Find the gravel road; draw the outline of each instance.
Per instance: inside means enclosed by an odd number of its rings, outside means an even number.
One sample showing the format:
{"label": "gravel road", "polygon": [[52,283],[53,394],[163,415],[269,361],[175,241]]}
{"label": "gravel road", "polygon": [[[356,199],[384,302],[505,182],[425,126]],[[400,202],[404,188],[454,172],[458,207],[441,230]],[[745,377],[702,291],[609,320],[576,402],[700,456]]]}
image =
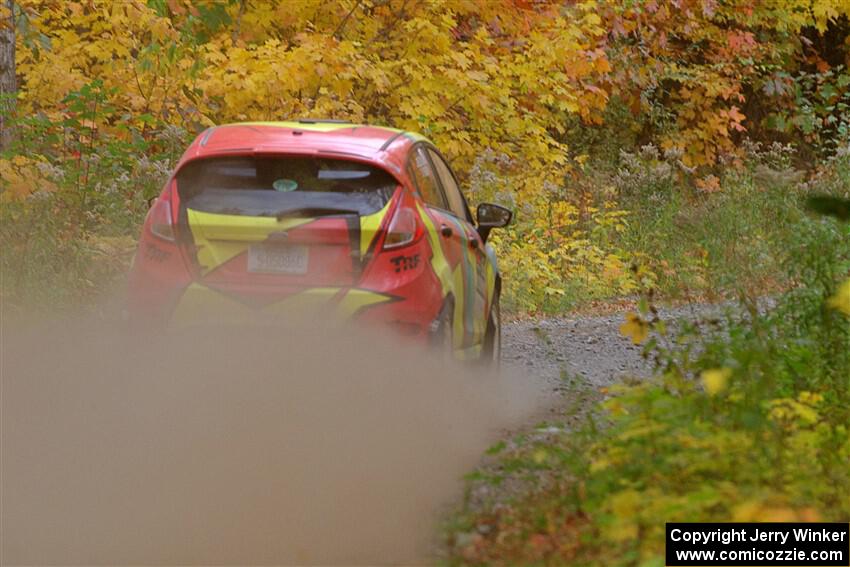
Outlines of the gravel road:
{"label": "gravel road", "polygon": [[640,347],[633,344],[619,334],[619,326],[623,320],[622,313],[597,317],[545,319],[536,321],[520,321],[507,323],[503,331],[503,362],[507,368],[544,377],[556,389],[565,377],[580,377],[587,385],[603,386],[617,381],[625,375],[646,375],[650,369],[640,355]]}
{"label": "gravel road", "polygon": [[[645,378],[651,374],[652,364],[641,356],[642,347],[633,345],[631,341],[620,334],[619,327],[624,321],[624,311],[598,316],[570,316],[508,322],[503,325],[503,366],[510,371],[526,375],[541,376],[555,391],[563,389],[564,378],[577,379],[591,387],[604,387],[627,378]],[[659,317],[674,328],[678,322],[701,320],[720,317],[729,306],[694,304],[659,309]]]}

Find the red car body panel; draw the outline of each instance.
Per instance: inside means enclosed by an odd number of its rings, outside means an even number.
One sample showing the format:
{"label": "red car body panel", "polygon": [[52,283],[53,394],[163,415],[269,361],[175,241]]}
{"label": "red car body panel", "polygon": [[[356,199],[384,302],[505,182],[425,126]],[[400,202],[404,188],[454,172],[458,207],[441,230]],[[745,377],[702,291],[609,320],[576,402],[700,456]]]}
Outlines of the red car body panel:
{"label": "red car body panel", "polygon": [[[280,317],[295,303],[321,304],[324,308],[338,307],[344,317],[394,327],[402,334],[426,340],[449,297],[455,308],[453,318],[455,350],[479,351],[490,310],[497,292],[495,258],[468,221],[424,205],[408,170],[408,155],[415,144],[428,142],[419,135],[379,127],[313,123],[247,123],[212,128],[199,135],[187,149],[144,224],[129,280],[128,312],[132,321],[157,325],[169,325],[188,311],[213,316],[219,306],[232,313],[237,306],[251,312],[280,310]],[[371,214],[292,219],[237,217],[194,210],[182,202],[176,179],[187,165],[201,160],[233,156],[305,156],[358,163],[385,170],[398,185],[384,208]],[[252,273],[247,249],[273,245],[277,237],[285,238],[286,246],[310,250],[304,273]],[[390,224],[400,214],[406,214],[416,224],[413,240],[396,249],[384,249]],[[175,239],[162,238],[163,230]]]}

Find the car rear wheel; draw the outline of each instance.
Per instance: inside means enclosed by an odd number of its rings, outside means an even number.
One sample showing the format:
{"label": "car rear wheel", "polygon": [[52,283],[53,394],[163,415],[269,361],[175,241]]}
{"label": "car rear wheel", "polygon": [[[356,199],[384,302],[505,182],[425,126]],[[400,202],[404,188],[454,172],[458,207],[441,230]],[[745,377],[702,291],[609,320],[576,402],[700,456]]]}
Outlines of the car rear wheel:
{"label": "car rear wheel", "polygon": [[431,345],[436,354],[446,360],[454,360],[453,333],[453,302],[449,298],[444,305],[436,321],[436,328],[432,335]]}
{"label": "car rear wheel", "polygon": [[482,363],[491,368],[499,368],[501,359],[501,322],[499,296],[496,295],[489,317],[483,345],[481,359]]}

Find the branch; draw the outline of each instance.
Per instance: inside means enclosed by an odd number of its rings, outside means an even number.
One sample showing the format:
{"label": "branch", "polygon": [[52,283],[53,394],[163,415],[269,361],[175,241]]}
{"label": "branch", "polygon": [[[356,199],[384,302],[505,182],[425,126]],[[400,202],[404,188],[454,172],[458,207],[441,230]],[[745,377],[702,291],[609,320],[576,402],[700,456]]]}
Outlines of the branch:
{"label": "branch", "polygon": [[[339,41],[342,38],[337,37],[343,30],[348,21],[355,11],[361,4],[363,0],[358,0],[355,4],[342,20],[333,33],[331,37]],[[318,82],[311,98],[312,104],[312,108],[315,109],[316,101],[323,83],[321,79]]]}
{"label": "branch", "polygon": [[342,39],[338,36],[343,30],[348,21],[355,11],[360,5],[362,2],[362,0],[358,0],[355,4],[340,23],[335,31],[333,32],[332,37],[338,40]]}
{"label": "branch", "polygon": [[240,35],[241,29],[241,23],[243,16],[247,0],[240,0],[240,4],[234,28],[231,33],[231,40],[233,45],[235,46],[236,42]]}

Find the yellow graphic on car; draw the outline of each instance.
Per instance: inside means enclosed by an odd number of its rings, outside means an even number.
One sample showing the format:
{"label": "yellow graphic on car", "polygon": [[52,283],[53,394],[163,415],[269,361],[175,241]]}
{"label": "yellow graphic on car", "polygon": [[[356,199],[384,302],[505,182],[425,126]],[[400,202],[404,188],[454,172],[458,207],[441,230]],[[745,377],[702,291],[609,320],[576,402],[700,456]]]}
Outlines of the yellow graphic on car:
{"label": "yellow graphic on car", "polygon": [[[287,231],[314,221],[316,218],[287,218],[279,220],[273,217],[264,217],[220,214],[187,209],[187,216],[190,228],[197,250],[197,260],[203,276],[247,250],[251,245],[265,240],[273,233]],[[379,212],[359,217],[360,233],[359,251],[361,259],[366,255],[380,228],[382,222],[390,207],[389,201]]]}
{"label": "yellow graphic on car", "polygon": [[273,217],[260,217],[231,215],[203,212],[187,208],[187,217],[197,251],[197,260],[203,274],[207,273],[247,250],[250,245],[266,239],[272,233],[286,231],[310,222],[315,219],[311,218],[300,219],[288,218],[279,220]]}
{"label": "yellow graphic on car", "polygon": [[300,315],[315,321],[315,312],[325,309],[332,315],[327,321],[344,321],[350,319],[364,308],[396,300],[393,296],[357,288],[321,287],[309,288],[285,297],[279,301],[266,305],[259,309],[240,301],[236,298],[198,283],[193,283],[185,291],[172,316],[171,323],[173,327],[190,326],[207,323],[224,322],[231,324],[248,323],[253,324],[267,322],[271,324],[278,324],[283,320],[297,319]]}

